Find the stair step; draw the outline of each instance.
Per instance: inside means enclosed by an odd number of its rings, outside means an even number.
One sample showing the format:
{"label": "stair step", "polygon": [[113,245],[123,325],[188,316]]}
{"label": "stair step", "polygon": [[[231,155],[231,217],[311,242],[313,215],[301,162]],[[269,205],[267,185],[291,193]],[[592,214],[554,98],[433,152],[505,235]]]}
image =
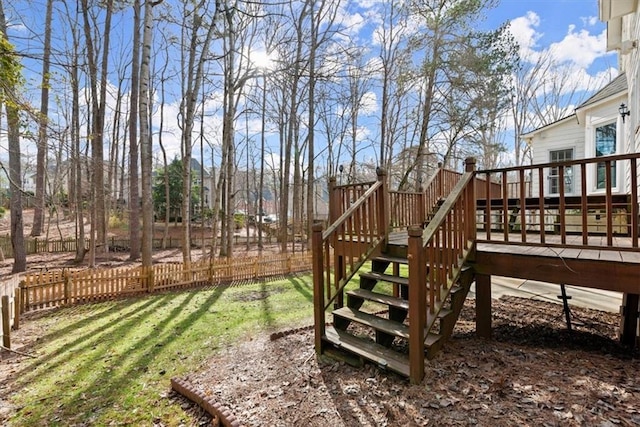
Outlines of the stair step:
{"label": "stair step", "polygon": [[395,297],[389,295],[383,294],[378,293],[359,288],[347,292],[347,295],[357,298],[372,301],[383,304],[400,309],[405,310],[409,310],[409,303],[407,300]]}
{"label": "stair step", "polygon": [[[348,307],[344,307],[333,311],[333,315],[342,318],[368,326],[378,331],[401,338],[409,339],[409,327],[404,324],[393,321]],[[425,335],[425,346],[428,348],[437,343],[443,337],[439,334],[431,333]],[[441,314],[444,310],[446,316],[448,310],[442,309]]]}
{"label": "stair step", "polygon": [[442,334],[429,333],[431,334],[426,335],[425,338],[425,346],[427,350],[431,347],[438,343],[442,338]]}
{"label": "stair step", "polygon": [[[443,319],[449,316],[453,313],[453,310],[446,308],[441,308],[439,312],[437,313],[436,318],[439,319]],[[429,324],[432,316],[428,311],[427,318],[427,324]]]}
{"label": "stair step", "polygon": [[406,377],[409,377],[409,360],[407,356],[363,338],[356,337],[344,331],[338,330],[331,326],[327,326],[325,332],[325,339],[334,345],[379,365],[381,367],[398,373]]}
{"label": "stair step", "polygon": [[409,338],[409,329],[406,325],[386,319],[367,313],[348,307],[343,307],[333,311],[333,315],[342,318],[368,326],[374,329],[397,337],[401,337],[407,339]]}
{"label": "stair step", "polygon": [[402,264],[408,264],[408,260],[406,258],[389,255],[383,254],[380,255],[375,257],[374,256],[373,260],[386,262]]}
{"label": "stair step", "polygon": [[379,281],[383,281],[391,283],[394,283],[407,286],[409,285],[409,279],[405,277],[400,277],[381,273],[373,272],[364,272],[359,274],[361,278],[366,278],[373,279]]}

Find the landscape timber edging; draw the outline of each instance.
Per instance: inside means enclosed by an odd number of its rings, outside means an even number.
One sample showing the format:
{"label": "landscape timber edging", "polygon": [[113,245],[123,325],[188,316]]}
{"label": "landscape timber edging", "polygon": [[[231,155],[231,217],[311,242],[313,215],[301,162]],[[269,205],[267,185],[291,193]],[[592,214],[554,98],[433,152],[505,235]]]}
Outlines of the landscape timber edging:
{"label": "landscape timber edging", "polygon": [[176,378],[171,378],[171,385],[172,389],[181,395],[195,403],[203,409],[213,417],[219,419],[221,425],[229,427],[243,427],[243,424],[231,413],[230,409],[210,398],[208,399],[197,392],[192,384],[187,381]]}

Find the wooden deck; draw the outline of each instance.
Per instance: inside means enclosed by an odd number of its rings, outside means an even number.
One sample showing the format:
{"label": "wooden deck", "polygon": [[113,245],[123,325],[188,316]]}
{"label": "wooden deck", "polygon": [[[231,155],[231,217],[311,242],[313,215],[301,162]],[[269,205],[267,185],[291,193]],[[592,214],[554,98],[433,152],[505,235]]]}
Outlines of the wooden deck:
{"label": "wooden deck", "polygon": [[[545,235],[545,243],[540,243],[540,234],[527,234],[524,244],[520,233],[509,234],[506,242],[503,234],[492,233],[490,242],[486,238],[486,233],[478,232],[476,244],[476,257],[474,268],[477,274],[502,276],[587,287],[633,294],[640,293],[640,249],[632,247],[632,238],[618,236],[614,237],[614,247],[607,247],[606,236],[589,236],[589,247],[583,246],[582,236],[567,236],[564,245],[561,241],[561,237],[556,235]],[[395,246],[407,246],[407,232],[395,232],[390,234],[389,244]]]}
{"label": "wooden deck", "polygon": [[[346,335],[354,322],[372,330],[373,344],[388,348],[396,338],[408,342],[409,359],[397,360],[396,370],[417,384],[424,378],[424,354],[435,354],[440,346],[426,346],[429,336],[450,336],[471,285],[475,281],[476,327],[478,336],[491,338],[491,277],[499,276],[622,292],[620,335],[621,343],[630,347],[639,345],[638,314],[640,310],[640,214],[639,153],[567,162],[491,170],[475,171],[475,159],[466,159],[464,174],[446,173],[440,169],[420,192],[390,192],[383,171],[379,169],[378,182],[343,186],[330,185],[330,226],[324,231],[320,225],[313,229],[315,348],[320,355],[330,347],[345,349],[348,343],[350,353],[388,368],[391,357],[370,350],[371,345],[335,335],[326,325],[325,313],[333,307],[334,327]],[[378,320],[359,313],[364,299],[388,307],[389,318]],[[625,168],[631,171],[624,194],[613,194],[620,182],[612,180],[613,172]],[[360,269],[369,265],[373,273],[360,273],[358,298],[344,289]],[[375,296],[375,286],[382,281],[395,284],[393,296]],[[426,322],[444,310],[452,310],[451,322]],[[550,174],[558,178],[557,194],[550,194],[546,179]],[[604,170],[604,182],[591,182],[588,171]],[[590,195],[588,190],[597,184],[602,194]],[[387,322],[399,324],[387,328]],[[402,286],[398,286],[402,270]]]}

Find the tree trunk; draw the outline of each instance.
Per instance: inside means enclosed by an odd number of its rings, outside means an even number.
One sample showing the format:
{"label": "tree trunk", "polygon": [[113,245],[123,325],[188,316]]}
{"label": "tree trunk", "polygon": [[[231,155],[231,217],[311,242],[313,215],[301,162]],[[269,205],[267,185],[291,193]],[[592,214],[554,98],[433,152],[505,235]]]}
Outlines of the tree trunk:
{"label": "tree trunk", "polygon": [[41,99],[39,122],[39,127],[37,143],[36,178],[35,200],[33,225],[31,232],[31,236],[41,236],[44,217],[45,193],[45,181],[47,142],[48,111],[49,95],[49,76],[51,49],[51,31],[52,9],[53,0],[47,0],[45,23],[42,74]]}
{"label": "tree trunk", "polygon": [[130,250],[130,260],[137,260],[140,256],[140,232],[139,228],[140,220],[140,203],[138,165],[139,153],[139,149],[137,137],[138,121],[138,105],[140,46],[140,0],[134,0],[133,6],[134,12],[131,75],[131,86],[129,120],[129,186],[130,190],[129,195],[129,228]]}
{"label": "tree trunk", "polygon": [[[23,229],[22,196],[20,143],[20,120],[15,93],[15,87],[8,85],[3,88],[7,121],[7,133],[9,157],[9,170],[10,190],[11,240],[14,256],[14,262],[11,273],[25,272],[26,268],[26,254]],[[7,80],[16,81],[21,68],[16,56],[13,56],[14,61],[10,61],[14,67],[8,70],[3,70],[4,73],[8,73]],[[3,2],[0,0],[0,36],[8,43],[7,30]]]}
{"label": "tree trunk", "polygon": [[151,1],[147,0],[145,4],[143,39],[143,48],[140,73],[139,110],[142,185],[142,266],[152,266],[153,220],[152,175],[152,140],[150,134],[149,105],[149,73],[150,67],[153,19],[153,5]]}

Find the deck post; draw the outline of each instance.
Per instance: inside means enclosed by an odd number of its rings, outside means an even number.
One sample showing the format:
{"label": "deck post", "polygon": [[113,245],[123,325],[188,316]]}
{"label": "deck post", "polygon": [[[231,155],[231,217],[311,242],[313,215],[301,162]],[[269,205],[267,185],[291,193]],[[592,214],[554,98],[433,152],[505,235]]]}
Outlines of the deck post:
{"label": "deck post", "polygon": [[314,338],[315,350],[318,355],[322,353],[322,338],[325,334],[324,289],[323,282],[324,276],[323,271],[324,259],[323,261],[322,228],[322,224],[317,222],[312,225],[312,251],[313,283],[314,289],[313,293],[314,309]]}
{"label": "deck post", "polygon": [[[467,187],[466,203],[467,203],[466,207],[465,224],[467,228],[467,233],[468,239],[475,241],[477,231],[476,220],[476,194],[475,181],[476,179],[475,174]],[[470,173],[474,173],[476,169],[476,159],[472,157],[465,158],[465,172]]]}
{"label": "deck post", "polygon": [[621,307],[621,311],[620,340],[622,344],[628,347],[633,348],[638,345],[638,327],[640,303],[640,294],[633,294],[625,293],[623,296],[623,302]]}
{"label": "deck post", "polygon": [[382,185],[381,190],[381,196],[378,207],[379,211],[379,218],[380,224],[377,225],[380,227],[379,231],[387,238],[389,234],[390,222],[390,208],[389,195],[386,171],[382,168],[378,167],[376,170],[377,176],[377,180],[381,182]]}
{"label": "deck post", "polygon": [[491,339],[492,335],[491,316],[491,276],[483,274],[476,274],[476,331],[478,336],[487,339]]}
{"label": "deck post", "polygon": [[413,226],[408,231],[408,259],[409,281],[409,347],[410,381],[414,384],[419,384],[422,380],[424,376],[424,349],[426,318],[427,307],[425,306],[426,302],[426,282],[427,278],[426,271],[426,260],[422,236],[423,231],[422,228]]}
{"label": "deck post", "polygon": [[336,178],[337,177],[333,176],[329,178],[328,188],[329,200],[329,206],[328,219],[329,224],[332,224],[337,219],[339,215],[338,215],[337,211],[339,204],[336,199],[336,193],[335,189],[336,185]]}

